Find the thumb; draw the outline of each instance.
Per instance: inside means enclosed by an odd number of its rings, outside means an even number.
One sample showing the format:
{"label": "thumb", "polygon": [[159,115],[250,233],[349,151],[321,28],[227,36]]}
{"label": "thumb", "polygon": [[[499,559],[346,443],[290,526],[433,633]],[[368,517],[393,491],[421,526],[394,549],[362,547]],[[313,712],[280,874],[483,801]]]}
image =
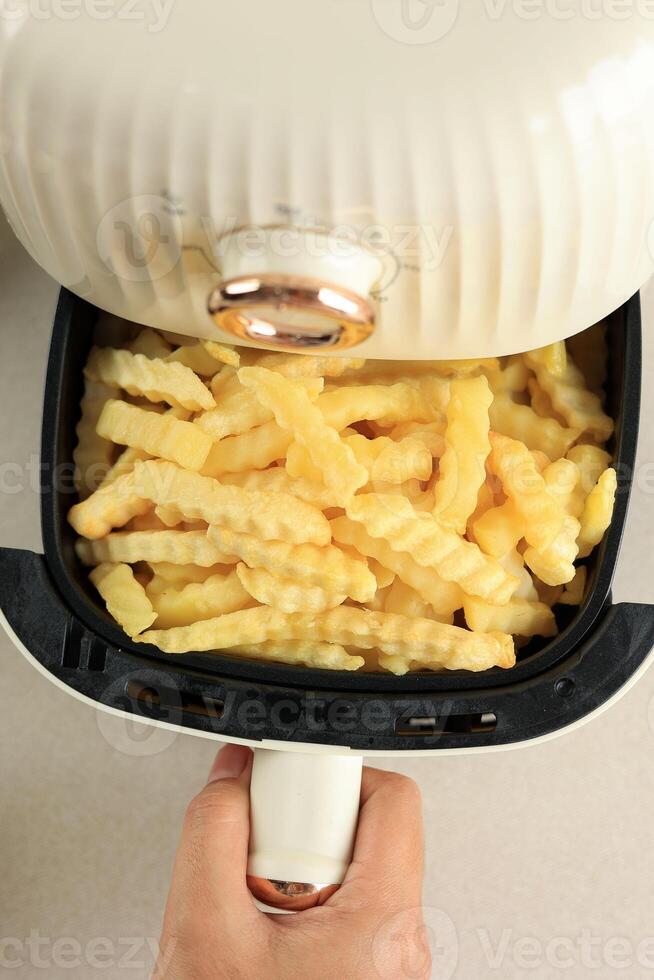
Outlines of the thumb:
{"label": "thumb", "polygon": [[244,746],[228,744],[221,749],[213,765],[207,785],[192,801],[187,809],[181,838],[176,857],[166,916],[167,920],[174,915],[175,921],[166,924],[176,930],[190,926],[201,911],[221,919],[227,924],[234,915],[240,918],[256,911],[252,903],[246,883],[249,831],[249,788],[253,753]]}

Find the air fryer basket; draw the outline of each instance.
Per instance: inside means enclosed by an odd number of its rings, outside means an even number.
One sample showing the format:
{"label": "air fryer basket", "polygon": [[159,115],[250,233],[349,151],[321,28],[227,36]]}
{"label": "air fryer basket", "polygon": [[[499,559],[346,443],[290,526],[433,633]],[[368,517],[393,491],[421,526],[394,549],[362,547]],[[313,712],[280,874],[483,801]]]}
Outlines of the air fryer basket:
{"label": "air fryer basket", "polygon": [[42,520],[45,556],[15,551],[0,551],[0,606],[19,641],[49,673],[91,700],[132,713],[231,738],[321,743],[367,750],[399,751],[500,745],[549,734],[580,719],[612,697],[641,664],[654,644],[654,613],[652,607],[634,604],[610,605],[610,588],[625,522],[636,451],[640,393],[641,333],[639,297],[635,297],[610,317],[610,359],[607,408],[617,421],[613,449],[620,482],[614,519],[605,540],[589,560],[587,594],[579,610],[560,607],[560,634],[553,641],[535,641],[521,653],[520,663],[510,671],[421,673],[399,678],[389,674],[338,673],[263,663],[221,654],[164,655],[155,648],[132,644],[105,612],[74,552],[74,534],[65,517],[74,499],[72,455],[83,384],[82,371],[99,313],[96,309],[63,289],[54,323],[45,394],[41,466]]}

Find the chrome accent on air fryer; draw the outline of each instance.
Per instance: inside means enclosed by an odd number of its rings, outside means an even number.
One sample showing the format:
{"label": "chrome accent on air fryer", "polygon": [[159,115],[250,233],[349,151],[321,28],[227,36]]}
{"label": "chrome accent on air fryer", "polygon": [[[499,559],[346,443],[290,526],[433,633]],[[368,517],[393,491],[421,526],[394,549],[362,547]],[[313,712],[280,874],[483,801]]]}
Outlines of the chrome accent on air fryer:
{"label": "chrome accent on air fryer", "polygon": [[278,275],[242,276],[225,282],[211,292],[208,303],[209,312],[220,329],[246,342],[293,352],[312,350],[328,347],[332,350],[348,349],[361,343],[371,335],[375,326],[375,312],[371,302],[353,292],[336,285],[304,277]]}

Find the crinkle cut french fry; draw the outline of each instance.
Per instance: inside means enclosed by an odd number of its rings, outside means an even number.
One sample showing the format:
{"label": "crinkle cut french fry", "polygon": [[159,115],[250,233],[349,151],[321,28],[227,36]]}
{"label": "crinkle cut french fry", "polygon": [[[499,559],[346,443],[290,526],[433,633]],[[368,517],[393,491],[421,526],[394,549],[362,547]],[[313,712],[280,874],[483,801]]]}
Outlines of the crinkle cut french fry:
{"label": "crinkle cut french fry", "polygon": [[98,435],[96,428],[98,420],[106,403],[116,395],[115,389],[104,384],[86,379],[83,396],[80,407],[81,416],[76,428],[77,442],[73,454],[75,485],[81,500],[98,488],[111,468],[115,449],[113,442]]}
{"label": "crinkle cut french fry", "polygon": [[496,507],[490,508],[476,520],[473,526],[474,538],[481,549],[487,554],[499,559],[516,548],[524,534],[524,523],[517,511],[515,504],[511,499]]}
{"label": "crinkle cut french fry", "polygon": [[357,601],[365,602],[375,594],[377,582],[364,561],[355,560],[334,546],[319,547],[311,544],[296,545],[279,541],[265,541],[249,535],[232,531],[212,525],[207,533],[209,538],[221,552],[236,555],[251,568],[263,568],[275,575],[311,585],[317,585],[332,594],[346,594]]}
{"label": "crinkle cut french fry", "polygon": [[611,462],[611,455],[602,448],[591,445],[582,444],[573,447],[567,454],[567,458],[577,466],[580,476],[578,488],[581,499],[582,507],[586,498],[596,484],[601,475]]}
{"label": "crinkle cut french fry", "polygon": [[354,671],[364,666],[365,661],[362,657],[349,654],[343,646],[326,642],[319,643],[308,640],[287,641],[280,642],[271,641],[239,647],[230,647],[229,654],[288,664],[302,664],[308,667],[336,670]]}
{"label": "crinkle cut french fry", "polygon": [[557,601],[564,605],[578,606],[582,604],[584,597],[586,587],[587,575],[587,567],[581,566],[576,569],[575,575],[571,582],[566,585]]}
{"label": "crinkle cut french fry", "polygon": [[[372,483],[386,483],[398,485],[414,479],[425,481],[430,478],[432,471],[432,456],[422,442],[409,437],[399,442],[383,437],[368,439],[358,434],[344,436],[343,441],[352,451],[357,462],[367,470],[368,481]],[[322,473],[313,463],[308,449],[298,443],[292,443],[287,452],[286,468],[291,478],[306,479],[319,484],[322,479]]]}
{"label": "crinkle cut french fry", "polygon": [[531,450],[537,450],[543,452],[551,459],[565,455],[581,433],[580,429],[563,427],[554,418],[542,418],[529,406],[516,403],[508,395],[498,394],[494,399],[489,411],[491,426],[495,431],[522,442]]}
{"label": "crinkle cut french fry", "polygon": [[247,593],[260,603],[288,613],[301,612],[322,612],[342,604],[348,596],[344,594],[330,594],[318,586],[308,585],[290,579],[278,577],[265,569],[251,569],[242,563],[237,566],[236,572],[243,587]]}
{"label": "crinkle cut french fry", "polygon": [[118,400],[109,400],[103,409],[97,424],[98,434],[119,444],[141,450],[152,456],[160,456],[183,467],[194,470],[200,469],[205,463],[212,446],[211,439],[191,422],[182,421],[169,414],[159,415]]}
{"label": "crinkle cut french fry", "polygon": [[293,440],[292,434],[280,428],[276,422],[272,421],[240,435],[230,436],[216,443],[212,446],[202,470],[203,475],[219,478],[224,473],[235,473],[266,468],[272,463],[285,457],[289,446]]}
{"label": "crinkle cut french fry", "polygon": [[539,597],[532,577],[525,565],[524,559],[521,553],[515,549],[508,552],[498,559],[504,568],[518,579],[519,583],[513,598],[519,598],[526,599],[530,601],[538,601]]}
{"label": "crinkle cut french fry", "polygon": [[202,341],[181,346],[165,357],[168,363],[180,363],[202,377],[211,378],[222,369],[222,363],[210,355]]}
{"label": "crinkle cut french fry", "polygon": [[389,438],[399,442],[408,437],[420,441],[431,454],[433,458],[440,458],[446,450],[445,435],[445,421],[442,422],[418,423],[400,423],[390,431]]}
{"label": "crinkle cut french fry", "polygon": [[485,463],[490,451],[489,430],[489,409],[493,399],[487,380],[484,376],[473,378],[457,379],[451,382],[451,396],[447,411],[448,422],[445,436],[447,447],[441,459],[438,479],[435,485],[435,515],[440,522],[463,535],[469,518],[477,506],[478,493],[486,478]]}
{"label": "crinkle cut french fry", "polygon": [[563,519],[563,527],[557,536],[547,547],[540,549],[530,547],[525,550],[524,557],[526,563],[539,579],[549,585],[554,586],[566,584],[574,578],[575,572],[574,562],[578,556],[579,550],[577,541],[581,526],[579,521],[570,515],[565,515]]}
{"label": "crinkle cut french fry", "polygon": [[319,408],[314,405],[303,387],[281,375],[263,368],[250,367],[239,370],[239,379],[244,386],[254,389],[258,398],[263,405],[272,411],[278,424],[293,434],[294,439],[307,449],[315,466],[320,470],[324,483],[344,500],[349,499],[368,479],[367,471],[357,462],[353,452],[341,439],[339,433],[326,422]]}
{"label": "crinkle cut french fry", "polygon": [[581,517],[581,523],[578,541],[580,557],[587,557],[601,541],[611,522],[614,508],[617,489],[617,474],[613,468],[607,468],[602,475],[586,500]]}
{"label": "crinkle cut french fry", "polygon": [[290,494],[322,510],[336,506],[337,502],[327,488],[304,479],[296,480],[291,479],[285,467],[274,467],[266,470],[255,470],[238,473],[229,473],[221,474],[219,481],[224,485],[240,486],[246,489]]}
{"label": "crinkle cut french fry", "polygon": [[562,374],[556,375],[551,372],[536,358],[531,354],[526,356],[527,362],[534,372],[541,387],[549,396],[555,410],[566,419],[568,425],[583,432],[588,432],[600,441],[606,441],[613,433],[614,425],[612,420],[604,411],[599,397],[587,389],[583,374],[569,358]]}
{"label": "crinkle cut french fry", "polygon": [[160,334],[150,328],[144,328],[138,335],[129,345],[129,349],[132,354],[142,354],[149,358],[156,358],[165,359],[171,352],[171,347]]}
{"label": "crinkle cut french fry", "polygon": [[224,486],[211,478],[179,468],[163,460],[152,460],[137,464],[135,476],[140,493],[156,504],[174,508],[187,518],[220,524],[233,530],[256,535],[265,539],[282,540],[292,543],[310,542],[319,545],[328,545],[331,539],[329,523],[320,510],[287,494],[247,490],[237,486]]}
{"label": "crinkle cut french fry", "polygon": [[203,341],[203,345],[212,358],[221,363],[237,369],[239,368],[241,361],[241,355],[235,348],[212,341]]}
{"label": "crinkle cut french fry", "polygon": [[361,554],[377,560],[383,567],[392,571],[405,583],[409,586],[428,604],[432,607],[436,615],[446,617],[462,607],[463,593],[460,587],[455,583],[445,581],[434,569],[421,567],[410,554],[394,551],[386,541],[380,538],[374,538],[360,525],[346,517],[338,517],[331,521],[333,539],[339,544],[354,548]]}
{"label": "crinkle cut french fry", "polygon": [[278,372],[291,379],[310,378],[338,378],[348,371],[357,371],[363,368],[366,362],[362,359],[356,358],[284,354],[263,354],[257,361],[257,366]]}
{"label": "crinkle cut french fry", "polygon": [[556,621],[552,610],[543,603],[517,597],[512,598],[509,603],[502,606],[493,605],[474,597],[465,596],[464,609],[467,626],[472,630],[484,633],[493,632],[505,632],[513,635],[530,637],[537,635],[548,637],[556,635],[557,630]]}
{"label": "crinkle cut french fry", "polygon": [[517,512],[524,525],[524,537],[531,546],[538,549],[546,548],[560,534],[563,523],[563,512],[549,492],[546,483],[538,470],[531,454],[523,443],[493,432],[491,436],[491,453],[489,461],[492,472],[501,479],[505,493],[514,504]]}
{"label": "crinkle cut french fry", "polygon": [[531,373],[521,355],[515,355],[508,358],[507,362],[498,370],[485,370],[492,390],[495,395],[502,393],[512,393],[517,394],[526,390]]}
{"label": "crinkle cut french fry", "polygon": [[225,574],[218,574],[208,577],[204,582],[190,583],[178,590],[171,588],[148,594],[156,615],[155,629],[166,629],[181,626],[188,626],[194,622],[210,619],[246,608],[253,604],[253,600],[241,583],[235,571]]}
{"label": "crinkle cut french fry", "polygon": [[443,527],[430,515],[415,512],[408,500],[398,496],[368,494],[355,497],[346,509],[347,516],[363,525],[371,536],[385,539],[394,550],[410,554],[420,566],[434,569],[445,580],[459,584],[464,591],[499,604],[508,601],[518,584],[516,579],[505,571],[495,559],[483,553],[477,545],[463,539],[453,531]]}
{"label": "crinkle cut french fry", "polygon": [[157,616],[143,587],[135,578],[132,569],[126,564],[107,564],[100,565],[89,574],[90,579],[104,600],[109,613],[131,638],[151,627]]}
{"label": "crinkle cut french fry", "polygon": [[579,488],[581,474],[579,469],[571,459],[561,458],[549,464],[543,471],[543,477],[550,493],[558,502],[564,513],[579,518],[583,509],[583,499],[580,499]]}
{"label": "crinkle cut french fry", "polygon": [[544,367],[550,373],[556,377],[564,377],[567,367],[568,361],[565,341],[557,341],[545,347],[529,352],[526,356],[527,362]]}
{"label": "crinkle cut french fry", "polygon": [[[205,582],[209,578],[227,570],[227,566],[201,566],[190,564],[183,565],[166,562],[152,562],[150,568],[154,577],[175,589],[181,589],[188,584]],[[231,564],[236,564],[236,557]]]}
{"label": "crinkle cut french fry", "polygon": [[192,411],[206,410],[215,407],[215,401],[210,391],[190,369],[179,363],[171,363],[158,359],[151,359],[141,354],[133,354],[129,351],[110,348],[93,348],[84,371],[87,377],[124,390],[133,395],[143,396],[154,402],[164,401],[173,406],[179,406]]}
{"label": "crinkle cut french fry", "polygon": [[[235,391],[219,401],[217,407],[203,414],[196,419],[196,424],[216,441],[220,440],[232,435],[242,434],[273,419],[273,413],[260,402],[254,390],[240,387]],[[322,378],[309,378],[301,382],[312,400],[318,399],[323,387]]]}
{"label": "crinkle cut french fry", "polygon": [[133,471],[135,463],[150,458],[144,451],[127,447],[120,455],[106,475],[99,487],[104,487],[113,482],[122,476]]}
{"label": "crinkle cut french fry", "polygon": [[97,541],[78,540],[75,546],[77,554],[83,564],[91,566],[107,562],[134,563],[140,561],[155,562],[168,562],[181,565],[192,564],[204,566],[233,563],[233,559],[218,549],[208,538],[207,533],[199,531],[160,530],[162,531],[117,532]]}
{"label": "crinkle cut french fry", "polygon": [[169,653],[201,652],[239,647],[268,641],[309,639],[320,642],[325,641],[367,649],[377,648],[392,655],[413,657],[424,656],[448,669],[484,670],[492,666],[510,667],[516,662],[512,639],[509,635],[473,633],[458,627],[431,620],[410,620],[405,617],[383,612],[378,613],[346,606],[341,607],[320,614],[302,613],[287,614],[268,607],[258,607],[167,631],[153,630],[139,638],[139,642],[150,643]]}
{"label": "crinkle cut french fry", "polygon": [[433,610],[414,590],[400,579],[396,578],[388,589],[384,598],[383,611],[389,613],[393,613],[411,618],[434,618]]}
{"label": "crinkle cut french fry", "polygon": [[114,528],[124,526],[131,519],[138,515],[143,515],[149,511],[151,504],[139,491],[133,470],[121,476],[106,485],[102,486],[89,497],[72,507],[68,514],[68,521],[78,534],[90,539],[102,538]]}

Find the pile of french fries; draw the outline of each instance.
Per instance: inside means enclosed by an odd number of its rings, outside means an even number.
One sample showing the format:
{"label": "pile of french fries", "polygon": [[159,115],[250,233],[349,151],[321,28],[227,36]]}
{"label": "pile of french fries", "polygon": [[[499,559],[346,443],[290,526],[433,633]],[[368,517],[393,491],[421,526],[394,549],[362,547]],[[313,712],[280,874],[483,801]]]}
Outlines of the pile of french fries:
{"label": "pile of french fries", "polygon": [[78,535],[77,552],[110,613],[133,641],[151,644],[168,653],[213,652],[330,669],[391,671],[510,668],[522,643],[556,634],[555,605],[581,603],[586,585],[586,566],[575,564],[599,544],[611,521],[617,479],[605,446],[614,429],[601,401],[606,368],[605,328],[600,325],[567,342],[508,358],[460,361],[367,361],[345,356],[291,355],[233,348],[144,328],[126,344],[94,347],[87,362],[75,461],[79,500],[68,516]]}

